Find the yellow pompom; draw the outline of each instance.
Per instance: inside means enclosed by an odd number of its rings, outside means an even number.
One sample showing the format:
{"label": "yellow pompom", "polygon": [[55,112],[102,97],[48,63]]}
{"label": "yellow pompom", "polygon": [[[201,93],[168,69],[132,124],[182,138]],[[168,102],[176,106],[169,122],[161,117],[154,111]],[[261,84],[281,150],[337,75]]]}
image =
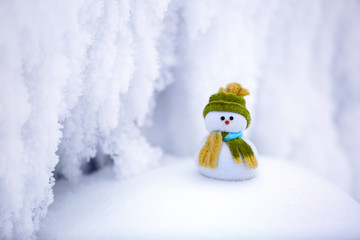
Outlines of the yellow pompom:
{"label": "yellow pompom", "polygon": [[249,91],[247,89],[243,88],[242,88],[241,84],[237,83],[233,82],[235,83],[232,83],[228,84],[226,88],[221,88],[220,87],[219,92],[223,92],[227,94],[233,93],[234,94],[237,96],[241,96],[242,97],[249,95]]}

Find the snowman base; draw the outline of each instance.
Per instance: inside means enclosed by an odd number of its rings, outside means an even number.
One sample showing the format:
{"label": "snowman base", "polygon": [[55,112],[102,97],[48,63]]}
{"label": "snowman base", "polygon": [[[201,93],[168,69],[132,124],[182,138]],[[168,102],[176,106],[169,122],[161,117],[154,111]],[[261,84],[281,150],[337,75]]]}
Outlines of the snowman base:
{"label": "snowman base", "polygon": [[222,144],[221,149],[218,156],[217,165],[215,169],[203,167],[198,165],[198,171],[203,175],[207,177],[215,179],[233,181],[237,181],[248,180],[255,177],[258,169],[252,169],[242,161],[242,164],[236,163],[233,157],[227,144]]}
{"label": "snowman base", "polygon": [[256,172],[255,170],[249,171],[245,173],[244,172],[236,173],[233,172],[229,173],[229,171],[216,171],[216,169],[212,169],[203,167],[199,167],[198,169],[201,175],[206,176],[206,177],[219,180],[232,181],[243,181],[251,179],[255,177],[256,177]]}

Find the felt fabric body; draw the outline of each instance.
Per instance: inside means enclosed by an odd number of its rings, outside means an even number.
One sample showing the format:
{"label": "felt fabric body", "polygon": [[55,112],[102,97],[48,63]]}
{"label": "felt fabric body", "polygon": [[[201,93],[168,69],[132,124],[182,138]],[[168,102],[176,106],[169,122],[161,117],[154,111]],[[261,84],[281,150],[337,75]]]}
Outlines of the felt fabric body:
{"label": "felt fabric body", "polygon": [[[199,172],[207,177],[224,180],[245,180],[250,179],[256,176],[257,170],[250,167],[243,162],[242,164],[237,163],[234,158],[227,143],[223,141],[217,158],[217,165],[215,169],[207,167],[201,166],[200,167],[198,157],[196,160],[196,164]],[[257,157],[257,153],[255,148],[253,144],[248,140],[243,138],[243,140],[247,142],[251,147],[254,151],[255,156]],[[207,137],[205,138],[201,147],[203,147],[206,141]],[[242,157],[239,158],[243,161]]]}

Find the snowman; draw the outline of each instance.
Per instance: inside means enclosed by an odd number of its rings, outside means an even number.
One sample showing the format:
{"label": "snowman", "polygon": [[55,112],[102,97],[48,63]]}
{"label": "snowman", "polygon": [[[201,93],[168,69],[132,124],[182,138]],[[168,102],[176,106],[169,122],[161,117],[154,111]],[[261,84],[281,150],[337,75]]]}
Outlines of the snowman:
{"label": "snowman", "polygon": [[220,88],[219,92],[211,96],[208,103],[205,107],[203,113],[206,127],[210,134],[203,141],[198,160],[198,169],[201,174],[211,178],[226,180],[244,180],[253,178],[256,174],[256,169],[258,165],[256,156],[257,152],[255,146],[248,140],[243,137],[244,130],[247,129],[251,121],[250,114],[246,107],[246,102],[243,97],[249,94],[248,90],[243,88],[239,83],[229,83],[226,88]]}

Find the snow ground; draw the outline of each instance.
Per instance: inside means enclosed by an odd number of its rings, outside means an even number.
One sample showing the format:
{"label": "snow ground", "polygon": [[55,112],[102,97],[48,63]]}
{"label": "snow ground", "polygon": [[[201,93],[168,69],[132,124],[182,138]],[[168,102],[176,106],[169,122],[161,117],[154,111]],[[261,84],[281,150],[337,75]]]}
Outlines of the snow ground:
{"label": "snow ground", "polygon": [[336,187],[289,162],[261,157],[258,178],[242,182],[220,181],[207,178],[197,173],[194,161],[189,159],[176,161],[142,175],[126,180],[118,181],[110,168],[86,177],[77,185],[70,185],[64,181],[59,181],[55,187],[55,202],[50,206],[48,214],[41,224],[38,234],[39,239],[67,239],[186,239],[255,239],[305,239],[341,239],[360,238],[360,205]]}

